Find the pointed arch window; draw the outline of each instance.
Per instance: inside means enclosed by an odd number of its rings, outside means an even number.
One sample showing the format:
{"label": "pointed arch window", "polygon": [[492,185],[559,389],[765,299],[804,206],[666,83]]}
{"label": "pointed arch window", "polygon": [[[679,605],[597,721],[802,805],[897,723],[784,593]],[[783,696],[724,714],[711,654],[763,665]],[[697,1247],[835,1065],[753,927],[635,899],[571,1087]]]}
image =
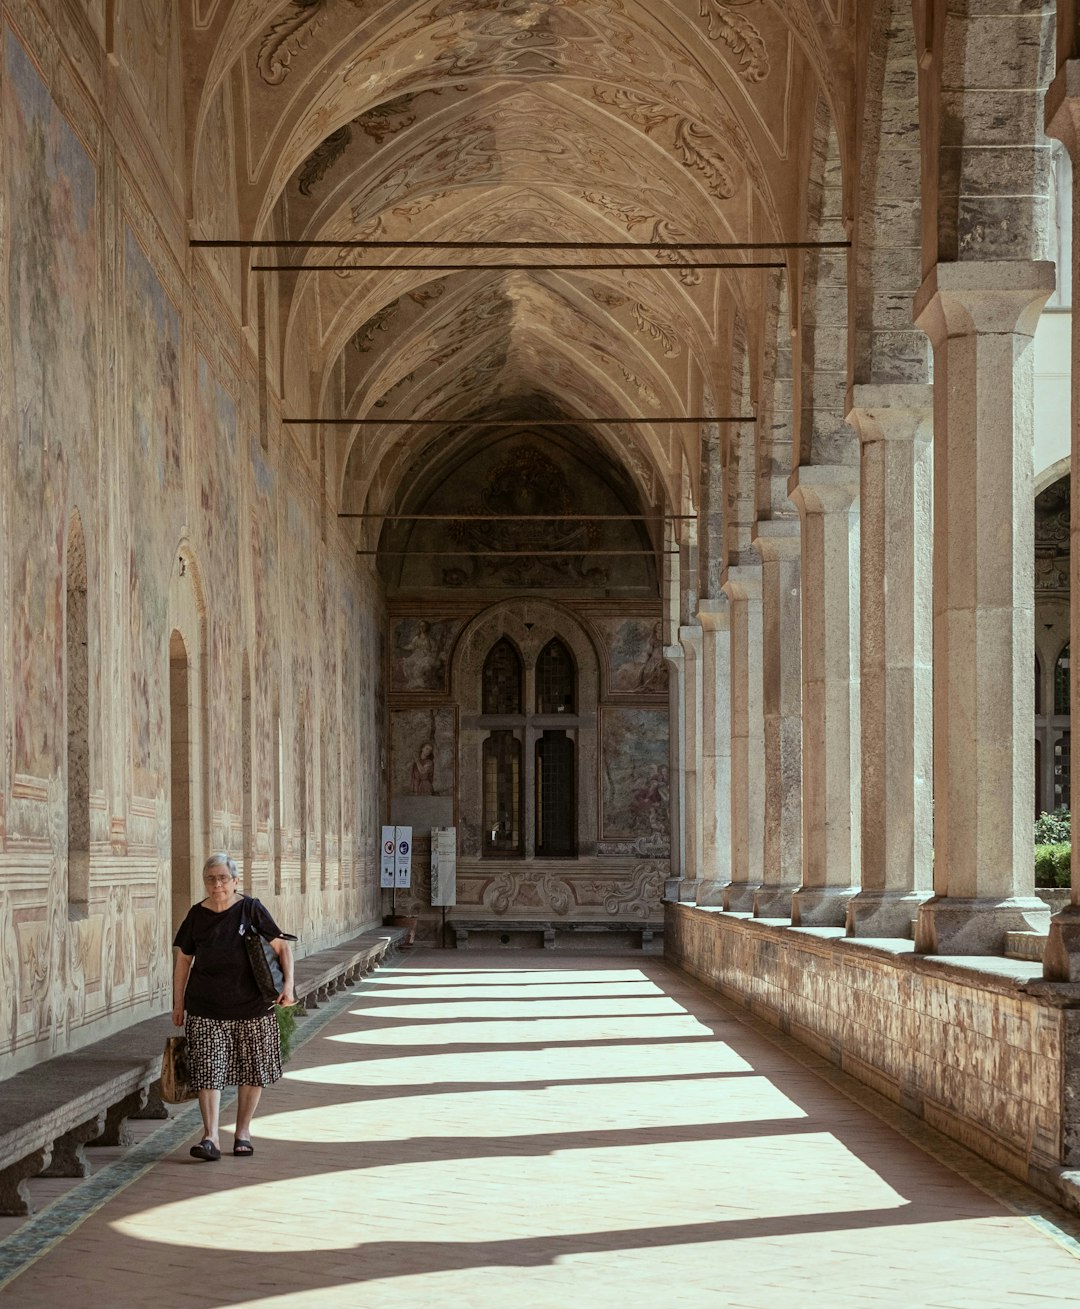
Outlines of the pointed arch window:
{"label": "pointed arch window", "polygon": [[561,640],[554,638],[543,649],[538,658],[536,668],[536,712],[542,714],[565,712],[574,714],[576,706],[576,671],[572,656]]}
{"label": "pointed arch window", "polygon": [[1067,642],[1060,653],[1056,662],[1054,674],[1054,715],[1070,715],[1070,649]]}
{"label": "pointed arch window", "polygon": [[564,731],[545,731],[536,742],[535,776],[536,852],[539,857],[573,857],[576,853],[576,772],[575,744]]}
{"label": "pointed arch window", "polygon": [[482,713],[495,715],[518,714],[522,712],[522,663],[515,646],[504,636],[491,649],[485,661],[482,679]]}
{"label": "pointed arch window", "polygon": [[483,853],[487,856],[520,856],[523,851],[522,834],[522,743],[509,731],[495,731],[483,742],[483,810],[484,818]]}

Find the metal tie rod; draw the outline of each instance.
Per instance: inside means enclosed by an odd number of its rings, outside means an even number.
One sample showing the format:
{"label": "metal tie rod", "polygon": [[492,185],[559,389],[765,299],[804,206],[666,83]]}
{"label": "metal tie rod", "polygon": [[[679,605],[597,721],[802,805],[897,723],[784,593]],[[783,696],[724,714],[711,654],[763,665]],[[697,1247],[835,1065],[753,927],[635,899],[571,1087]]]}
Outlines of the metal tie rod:
{"label": "metal tie rod", "polygon": [[660,523],[676,520],[680,521],[697,519],[697,515],[647,515],[571,514],[525,515],[510,514],[500,515],[468,514],[416,514],[370,511],[366,512],[339,512],[336,517],[351,519],[375,519],[399,521],[469,522],[586,522],[599,521]]}
{"label": "metal tie rod", "polygon": [[643,250],[652,251],[675,250],[737,250],[760,251],[846,249],[851,247],[851,240],[815,241],[736,242],[718,241],[652,242],[520,241],[406,240],[402,241],[345,239],[193,239],[188,242],[191,248],[258,249],[330,249],[395,250],[402,249],[435,250],[551,250]]}
{"label": "metal tie rod", "polygon": [[434,551],[412,550],[389,551],[385,550],[356,550],[358,556],[431,556],[445,558],[472,557],[490,558],[523,557],[527,558],[544,557],[584,557],[649,556],[654,557],[658,554],[676,555],[681,553],[677,550],[601,550],[586,546],[573,550],[509,550],[476,551],[450,549]]}
{"label": "metal tie rod", "polygon": [[312,426],[317,425],[375,427],[390,425],[442,426],[448,424],[458,424],[471,427],[496,428],[524,426],[537,427],[578,427],[589,424],[599,425],[665,423],[682,425],[707,423],[728,424],[752,423],[756,421],[753,415],[743,416],[727,416],[587,417],[579,419],[539,419],[474,420],[458,417],[432,418],[318,418],[286,417],[281,420],[284,425]]}
{"label": "metal tie rod", "polygon": [[401,264],[254,264],[251,271],[290,272],[316,271],[349,272],[369,271],[376,272],[485,271],[602,271],[647,270],[678,273],[687,270],[741,270],[784,269],[787,265],[780,261],[767,262],[757,261],[701,261],[681,259],[672,263],[575,264],[561,263],[461,263],[451,264],[429,263]]}

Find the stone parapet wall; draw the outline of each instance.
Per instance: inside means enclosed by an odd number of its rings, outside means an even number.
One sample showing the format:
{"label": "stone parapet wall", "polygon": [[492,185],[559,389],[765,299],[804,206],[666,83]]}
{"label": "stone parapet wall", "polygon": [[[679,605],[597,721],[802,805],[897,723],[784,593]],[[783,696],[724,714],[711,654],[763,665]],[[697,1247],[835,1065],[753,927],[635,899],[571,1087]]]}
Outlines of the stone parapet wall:
{"label": "stone parapet wall", "polygon": [[698,978],[1004,1170],[1064,1200],[1060,1171],[1080,1165],[1080,988],[1041,982],[1039,966],[1018,961],[916,957],[911,942],[847,939],[839,929],[801,929],[770,924],[708,908],[673,903],[666,906],[665,957]]}

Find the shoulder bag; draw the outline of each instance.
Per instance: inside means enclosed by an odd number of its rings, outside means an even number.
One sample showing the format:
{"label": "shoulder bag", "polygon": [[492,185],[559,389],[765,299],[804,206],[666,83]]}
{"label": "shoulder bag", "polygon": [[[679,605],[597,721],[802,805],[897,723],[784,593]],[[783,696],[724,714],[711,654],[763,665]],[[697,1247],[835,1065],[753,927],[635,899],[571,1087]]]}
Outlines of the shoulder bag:
{"label": "shoulder bag", "polygon": [[[276,953],[255,925],[252,914],[253,898],[244,895],[242,906],[240,932],[256,984],[261,997],[269,1003],[276,1000],[284,985],[284,975]],[[281,931],[282,939],[293,941],[297,939],[294,935]]]}

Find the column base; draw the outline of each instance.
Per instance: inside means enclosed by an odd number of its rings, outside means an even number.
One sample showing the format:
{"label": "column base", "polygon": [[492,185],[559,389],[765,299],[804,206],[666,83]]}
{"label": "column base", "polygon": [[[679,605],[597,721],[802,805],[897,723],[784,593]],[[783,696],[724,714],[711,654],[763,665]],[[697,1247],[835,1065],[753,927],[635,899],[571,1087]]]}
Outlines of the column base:
{"label": "column base", "polygon": [[1003,955],[1005,946],[1005,934],[1010,931],[1046,932],[1050,922],[1050,909],[1038,897],[986,898],[963,898],[935,896],[920,907],[915,930],[915,953],[947,955]]}
{"label": "column base", "polygon": [[1049,933],[1043,956],[1043,975],[1046,980],[1062,982],[1080,983],[1080,904],[1071,904],[1050,918]]}
{"label": "column base", "polygon": [[760,888],[761,883],[736,883],[732,882],[725,888],[723,900],[724,911],[749,913],[753,911],[754,898],[755,894]]}
{"label": "column base", "polygon": [[816,927],[844,927],[846,923],[847,905],[858,892],[858,887],[819,887],[798,889],[792,897],[791,917],[793,926]]}
{"label": "column base", "polygon": [[855,937],[898,938],[909,940],[914,938],[914,923],[921,905],[931,898],[932,892],[909,892],[862,890],[849,901],[847,906],[846,927],[847,935]]}
{"label": "column base", "polygon": [[730,883],[726,881],[701,879],[697,884],[697,906],[712,907],[723,907],[725,893]]}
{"label": "column base", "polygon": [[778,885],[764,884],[756,890],[753,899],[753,914],[755,918],[792,919],[792,897],[799,888],[798,884]]}
{"label": "column base", "polygon": [[664,900],[668,902],[696,904],[697,889],[700,884],[699,879],[670,878],[665,880],[664,893]]}

